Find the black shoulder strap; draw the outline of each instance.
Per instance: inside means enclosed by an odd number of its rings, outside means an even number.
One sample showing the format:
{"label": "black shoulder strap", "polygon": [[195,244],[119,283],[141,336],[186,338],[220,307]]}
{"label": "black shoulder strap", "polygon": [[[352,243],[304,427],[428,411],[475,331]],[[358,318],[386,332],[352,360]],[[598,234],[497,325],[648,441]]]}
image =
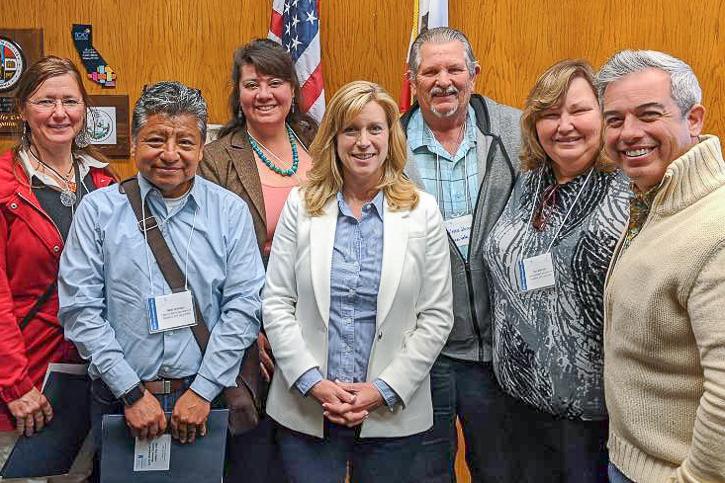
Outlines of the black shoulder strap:
{"label": "black shoulder strap", "polygon": [[57,286],[57,281],[53,281],[47,288],[44,292],[36,301],[29,311],[22,320],[19,326],[21,331],[25,329],[30,322],[37,314],[43,306],[49,299],[51,297]]}
{"label": "black shoulder strap", "polygon": [[[147,216],[145,221],[146,237],[150,248],[165,279],[173,292],[182,291],[185,285],[185,278],[183,273],[173,256],[159,228],[155,218],[146,203],[145,210]],[[141,195],[137,177],[132,177],[120,183],[119,190],[125,193],[136,216],[139,230],[143,233],[144,229],[144,223],[142,219]],[[202,352],[205,352],[210,336],[209,331],[198,305],[194,299],[194,308],[197,324],[191,327],[194,336]]]}

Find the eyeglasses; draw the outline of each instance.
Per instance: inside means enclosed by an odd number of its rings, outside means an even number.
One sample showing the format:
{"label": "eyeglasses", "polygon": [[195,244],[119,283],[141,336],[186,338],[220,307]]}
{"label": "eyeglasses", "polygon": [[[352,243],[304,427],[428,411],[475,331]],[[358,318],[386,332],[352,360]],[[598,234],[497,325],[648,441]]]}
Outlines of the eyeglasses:
{"label": "eyeglasses", "polygon": [[536,230],[541,231],[544,229],[555,208],[557,200],[557,191],[560,186],[558,183],[554,183],[546,188],[543,192],[541,201],[532,219],[532,225]]}
{"label": "eyeglasses", "polygon": [[50,111],[55,110],[59,102],[63,108],[70,111],[77,110],[83,108],[84,103],[81,99],[67,98],[60,99],[46,98],[45,99],[33,100],[29,101],[29,103],[39,110],[46,111]]}

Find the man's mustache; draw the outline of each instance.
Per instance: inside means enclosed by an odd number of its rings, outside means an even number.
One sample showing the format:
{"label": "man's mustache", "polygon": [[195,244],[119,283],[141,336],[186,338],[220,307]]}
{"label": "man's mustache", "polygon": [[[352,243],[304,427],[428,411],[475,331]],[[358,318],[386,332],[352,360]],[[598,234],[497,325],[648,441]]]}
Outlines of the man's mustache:
{"label": "man's mustache", "polygon": [[460,92],[459,91],[455,86],[448,86],[448,87],[444,89],[440,87],[436,86],[431,89],[430,94],[431,96],[444,95],[456,95]]}

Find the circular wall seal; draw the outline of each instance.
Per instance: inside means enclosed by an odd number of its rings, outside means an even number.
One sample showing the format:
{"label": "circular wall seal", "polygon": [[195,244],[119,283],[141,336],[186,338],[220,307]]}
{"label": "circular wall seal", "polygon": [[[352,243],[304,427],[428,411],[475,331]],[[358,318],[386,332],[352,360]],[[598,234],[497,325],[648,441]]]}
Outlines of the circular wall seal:
{"label": "circular wall seal", "polygon": [[19,45],[13,41],[5,37],[0,37],[0,92],[5,92],[14,88],[19,80],[26,67],[26,63],[21,49]]}
{"label": "circular wall seal", "polygon": [[93,144],[101,144],[108,140],[113,132],[113,120],[108,113],[99,109],[95,109],[91,108],[93,111],[87,130]]}

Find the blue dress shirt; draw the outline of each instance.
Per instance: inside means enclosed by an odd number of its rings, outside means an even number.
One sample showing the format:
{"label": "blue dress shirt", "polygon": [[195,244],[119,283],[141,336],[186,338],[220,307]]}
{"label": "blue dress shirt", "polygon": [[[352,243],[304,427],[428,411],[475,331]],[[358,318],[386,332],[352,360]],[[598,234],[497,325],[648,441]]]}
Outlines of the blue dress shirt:
{"label": "blue dress shirt", "polygon": [[168,245],[182,271],[187,267],[188,285],[201,310],[211,334],[207,350],[203,357],[190,328],[150,334],[145,305],[147,298],[171,292],[145,240],[126,196],[115,186],[95,191],[85,197],[77,210],[60,262],[59,279],[60,320],[64,327],[66,338],[75,343],[83,357],[90,360],[89,373],[93,379],[101,377],[117,398],[139,382],[163,378],[179,378],[197,375],[190,388],[210,402],[224,387],[233,386],[245,348],[253,343],[259,330],[261,317],[260,292],[264,282],[264,272],[248,207],[238,196],[197,176],[185,201],[168,213],[161,192],[138,174],[142,199],[146,199]]}
{"label": "blue dress shirt", "polygon": [[[381,190],[371,202],[363,205],[361,220],[356,219],[341,193],[337,193],[338,214],[332,258],[330,291],[331,297],[328,337],[328,380],[339,380],[343,382],[366,382],[369,358],[376,330],[377,298],[381,274],[383,247],[383,207],[384,195]],[[297,389],[304,394],[324,378],[318,368],[313,368],[303,374],[296,382]],[[381,393],[388,407],[392,408],[400,401],[394,391],[381,378],[372,382]]]}
{"label": "blue dress shirt", "polygon": [[[473,213],[480,186],[478,168],[477,137],[478,130],[475,110],[469,104],[467,113],[465,133],[456,153],[452,155],[439,143],[425,123],[420,109],[416,110],[410,120],[406,133],[415,164],[420,174],[424,190],[435,197],[445,220],[455,218]],[[463,255],[467,256],[468,246],[458,246]]]}

